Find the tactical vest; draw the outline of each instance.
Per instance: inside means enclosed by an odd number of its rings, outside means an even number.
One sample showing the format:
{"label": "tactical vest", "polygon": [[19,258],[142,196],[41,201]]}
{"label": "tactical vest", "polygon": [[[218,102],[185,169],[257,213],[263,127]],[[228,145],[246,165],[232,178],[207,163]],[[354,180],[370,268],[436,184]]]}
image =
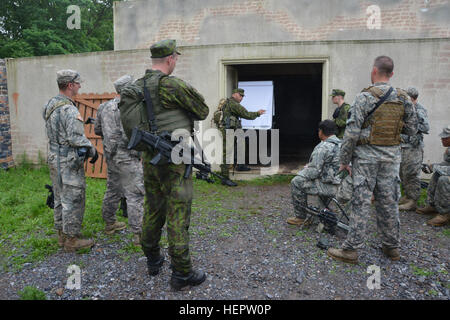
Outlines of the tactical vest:
{"label": "tactical vest", "polygon": [[[404,115],[404,106],[402,101],[398,98],[393,101],[386,101],[380,105],[370,117],[363,122],[362,129],[371,127],[369,138],[362,138],[358,141],[358,145],[363,144],[368,144],[382,146],[390,146],[399,145],[401,142],[400,134],[404,124],[402,120]],[[383,91],[376,87],[372,86],[361,91],[363,92],[368,92],[378,99],[383,96]],[[402,97],[407,99],[406,93],[402,90],[397,88],[398,97]]]}
{"label": "tactical vest", "polygon": [[166,76],[166,75],[159,71],[152,71],[146,73],[145,77],[147,86],[149,89],[153,104],[153,106],[158,132],[159,133],[166,131],[170,133],[177,129],[183,129],[187,130],[191,133],[193,129],[193,121],[186,111],[180,108],[176,108],[170,109],[163,106],[159,94],[159,87],[161,79]]}

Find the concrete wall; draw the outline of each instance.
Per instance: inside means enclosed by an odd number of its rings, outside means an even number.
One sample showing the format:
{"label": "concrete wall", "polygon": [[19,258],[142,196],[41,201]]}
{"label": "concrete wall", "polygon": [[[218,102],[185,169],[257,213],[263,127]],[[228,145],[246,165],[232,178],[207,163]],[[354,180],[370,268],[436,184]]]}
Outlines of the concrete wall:
{"label": "concrete wall", "polygon": [[[167,38],[177,39],[181,45],[213,44],[330,40],[364,40],[387,39],[438,38],[450,37],[450,0],[431,0],[426,6],[423,0],[285,0],[137,0],[116,2],[114,8],[114,22],[115,50],[123,50],[147,48],[156,41]],[[370,5],[377,5],[380,9],[380,29],[368,29],[368,20],[373,16],[366,11]]]}
{"label": "concrete wall", "polygon": [[13,161],[12,150],[10,127],[9,106],[8,96],[7,77],[6,67],[5,60],[0,59],[0,169],[6,169],[14,165]]}
{"label": "concrete wall", "polygon": [[[441,160],[443,151],[438,134],[449,123],[450,79],[450,39],[429,39],[425,40],[343,41],[302,42],[214,45],[181,47],[181,55],[174,75],[188,81],[203,94],[210,109],[210,116],[202,124],[203,130],[210,127],[212,115],[220,98],[226,95],[226,77],[224,64],[240,63],[282,62],[317,59],[327,61],[324,76],[324,94],[323,118],[331,117],[335,107],[327,95],[335,87],[345,90],[347,101],[351,104],[355,96],[360,90],[370,84],[370,72],[373,59],[380,54],[386,54],[394,58],[395,66],[392,84],[397,87],[407,87],[412,85],[418,88],[420,94],[419,101],[428,109],[431,125],[431,132],[425,139],[425,161],[437,162]],[[41,111],[46,102],[58,92],[55,79],[57,70],[65,68],[77,69],[86,80],[82,85],[80,93],[93,93],[114,92],[112,82],[123,74],[131,74],[137,77],[142,76],[150,62],[148,49],[139,50],[108,52],[15,59],[7,60],[12,142],[14,159],[25,151],[37,161],[38,150],[47,155],[46,138]]]}

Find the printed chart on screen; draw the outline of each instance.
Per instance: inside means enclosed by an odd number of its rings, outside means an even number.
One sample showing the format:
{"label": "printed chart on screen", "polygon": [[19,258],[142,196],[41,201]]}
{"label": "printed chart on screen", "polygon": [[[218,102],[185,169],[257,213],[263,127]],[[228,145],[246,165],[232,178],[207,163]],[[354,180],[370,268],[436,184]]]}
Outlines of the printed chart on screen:
{"label": "printed chart on screen", "polygon": [[253,112],[263,109],[267,112],[254,120],[250,120],[242,119],[242,125],[243,129],[258,129],[267,130],[272,128],[272,119],[274,112],[273,82],[274,81],[246,81],[244,82],[239,82],[238,87],[245,90],[245,95],[241,103],[248,111]]}

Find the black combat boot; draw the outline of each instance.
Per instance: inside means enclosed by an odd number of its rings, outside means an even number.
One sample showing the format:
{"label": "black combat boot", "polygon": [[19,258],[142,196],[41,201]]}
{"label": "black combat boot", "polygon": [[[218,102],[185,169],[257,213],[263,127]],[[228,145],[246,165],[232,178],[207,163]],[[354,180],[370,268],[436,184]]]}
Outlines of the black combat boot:
{"label": "black combat boot", "polygon": [[170,282],[171,288],[177,291],[182,290],[188,286],[196,286],[200,284],[205,281],[206,277],[206,274],[202,271],[193,270],[187,274],[184,274],[177,271],[173,270]]}
{"label": "black combat boot", "polygon": [[247,165],[240,164],[238,166],[237,164],[236,171],[251,171],[251,168],[246,166]]}
{"label": "black combat boot", "polygon": [[164,262],[164,258],[163,256],[159,256],[155,258],[153,257],[147,257],[147,260],[148,272],[150,276],[156,276],[159,272]]}

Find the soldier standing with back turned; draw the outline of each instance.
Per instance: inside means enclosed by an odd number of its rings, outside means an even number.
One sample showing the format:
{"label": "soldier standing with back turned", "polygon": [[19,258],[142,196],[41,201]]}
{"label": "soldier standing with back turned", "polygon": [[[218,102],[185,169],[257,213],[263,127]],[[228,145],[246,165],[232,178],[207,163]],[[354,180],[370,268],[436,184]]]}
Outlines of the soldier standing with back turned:
{"label": "soldier standing with back turned", "polygon": [[[163,226],[167,222],[167,234],[169,247],[168,252],[171,258],[172,272],[170,284],[174,290],[180,290],[188,286],[199,285],[207,278],[203,271],[193,269],[189,249],[189,230],[193,190],[192,174],[184,179],[186,165],[170,163],[152,166],[149,161],[157,155],[157,150],[148,150],[143,153],[144,175],[144,183],[146,195],[142,239],[142,248],[147,258],[148,271],[150,276],[157,275],[165,259],[160,251],[160,242]],[[152,62],[152,69],[146,71],[145,76],[134,83],[142,89],[145,81],[151,96],[158,134],[166,130],[169,134],[178,129],[184,129],[193,134],[194,120],[204,120],[210,111],[202,95],[194,88],[179,78],[170,75],[175,69],[179,54],[175,40],[161,40],[150,47]]]}
{"label": "soldier standing with back turned", "polygon": [[[417,132],[416,117],[414,108],[406,92],[390,87],[389,80],[393,75],[394,64],[392,59],[386,56],[380,56],[375,59],[371,74],[371,79],[373,86],[365,89],[356,96],[347,124],[340,154],[340,170],[347,170],[353,178],[352,214],[350,218],[350,230],[341,249],[329,248],[327,254],[334,259],[350,263],[358,263],[357,248],[363,248],[367,222],[371,209],[371,196],[374,195],[377,224],[382,243],[383,253],[392,260],[400,260],[399,250],[400,226],[398,207],[400,189],[399,168],[401,159],[400,136],[402,125],[405,134],[413,135]],[[375,110],[377,102],[380,106]]]}
{"label": "soldier standing with back turned", "polygon": [[[133,235],[133,241],[134,245],[140,246],[140,237],[142,230],[142,225],[144,198],[144,194],[143,171],[139,152],[127,149],[128,141],[123,128],[120,117],[120,111],[117,106],[121,98],[116,98],[100,105],[97,113],[97,117],[94,128],[95,133],[103,138],[103,144],[107,165],[107,189],[104,196],[102,210],[102,215],[106,224],[105,229],[105,234],[112,234],[118,230],[126,229],[126,224],[122,222],[118,222],[116,218],[116,212],[119,202],[122,197],[126,198],[129,225]],[[120,94],[122,88],[134,80],[131,76],[127,75],[120,78],[114,82],[115,91]]]}
{"label": "soldier standing with back turned", "polygon": [[95,244],[91,239],[80,239],[81,228],[85,207],[85,185],[84,162],[88,156],[94,158],[90,161],[94,163],[98,156],[95,148],[84,134],[84,122],[72,98],[78,93],[82,81],[78,72],[71,70],[59,70],[57,74],[57,82],[59,89],[59,94],[51,99],[44,108],[43,117],[46,123],[46,131],[48,139],[48,162],[54,193],[54,219],[55,227],[58,233],[58,245],[64,247],[65,251],[75,251],[79,249],[88,248]]}

